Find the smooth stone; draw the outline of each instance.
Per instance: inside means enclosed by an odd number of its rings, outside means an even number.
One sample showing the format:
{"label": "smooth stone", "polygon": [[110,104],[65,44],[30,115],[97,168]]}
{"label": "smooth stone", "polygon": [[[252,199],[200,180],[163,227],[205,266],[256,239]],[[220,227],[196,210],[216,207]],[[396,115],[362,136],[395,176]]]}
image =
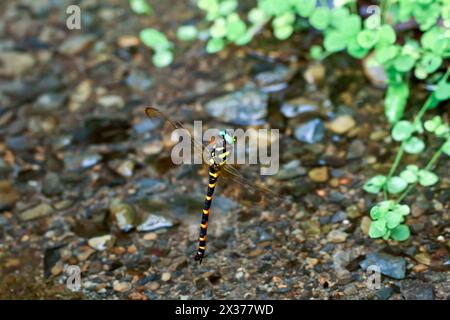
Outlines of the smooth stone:
{"label": "smooth stone", "polygon": [[288,87],[287,81],[292,72],[290,69],[284,66],[278,66],[271,70],[265,71],[258,73],[255,77],[256,82],[263,92],[271,93],[276,92],[283,90]]}
{"label": "smooth stone", "polygon": [[315,62],[315,63],[310,64],[307,68],[304,73],[304,77],[307,82],[307,83],[316,85],[320,84],[323,80],[325,76],[326,70],[323,64],[319,62]]}
{"label": "smooth stone", "polygon": [[157,128],[160,124],[160,121],[153,119],[146,118],[141,121],[133,126],[133,128],[134,132],[138,134],[142,134],[153,130]]}
{"label": "smooth stone", "polygon": [[405,300],[434,300],[434,293],[433,286],[429,283],[424,282],[419,280],[412,280],[414,281],[406,282],[402,283],[401,290],[401,294]]}
{"label": "smooth stone", "polygon": [[375,252],[367,254],[366,259],[361,262],[360,265],[365,271],[370,265],[377,265],[380,269],[381,273],[392,278],[397,279],[402,279],[405,277],[406,267],[406,260],[402,257],[393,256],[389,254],[381,252]]}
{"label": "smooth stone", "polygon": [[82,34],[80,35],[75,35],[68,38],[59,46],[58,51],[62,54],[70,56],[75,55],[76,55],[92,44],[95,40],[95,36],[91,35]]}
{"label": "smooth stone", "polygon": [[123,108],[125,104],[125,103],[122,97],[117,95],[106,95],[108,96],[103,96],[97,99],[98,104],[105,108]]}
{"label": "smooth stone", "polygon": [[9,77],[19,77],[31,70],[35,63],[35,59],[30,53],[26,53],[14,51],[6,51],[4,52],[0,52],[0,76]]}
{"label": "smooth stone", "polygon": [[123,282],[115,281],[113,285],[113,290],[117,292],[122,292],[120,293],[126,292],[132,289],[132,284],[128,282]]}
{"label": "smooth stone", "polygon": [[49,196],[54,196],[62,193],[63,190],[63,186],[61,182],[60,178],[58,174],[53,172],[48,172],[44,178],[42,185],[42,191],[44,195]]}
{"label": "smooth stone", "polygon": [[337,134],[343,134],[349,131],[355,127],[356,123],[354,119],[349,115],[341,115],[343,116],[339,116],[329,123],[328,126],[330,130]]}
{"label": "smooth stone", "polygon": [[306,169],[300,165],[302,163],[297,159],[284,164],[278,173],[275,177],[279,180],[286,180],[296,178],[296,177],[306,175]]}
{"label": "smooth stone", "polygon": [[94,153],[84,153],[80,154],[68,152],[64,154],[64,162],[65,168],[69,171],[76,171],[89,168],[96,165],[101,161],[102,157],[101,155]]}
{"label": "smooth stone", "polygon": [[328,169],[327,167],[319,167],[311,170],[308,173],[309,178],[314,182],[321,183],[328,181],[329,178]]}
{"label": "smooth stone", "polygon": [[153,82],[152,81],[148,75],[148,72],[145,72],[141,70],[132,70],[127,77],[125,81],[126,84],[131,88],[136,91],[144,91],[149,90]]}
{"label": "smooth stone", "polygon": [[376,295],[378,299],[382,300],[386,300],[390,298],[393,293],[393,289],[390,287],[384,287],[380,289],[374,294]]}
{"label": "smooth stone", "polygon": [[366,151],[366,148],[364,143],[360,140],[353,140],[349,146],[346,158],[347,160],[351,160],[360,158],[364,156]]}
{"label": "smooth stone", "polygon": [[88,245],[92,248],[98,251],[103,251],[112,248],[116,240],[114,236],[110,235],[103,235],[105,236],[94,237],[88,240]]}
{"label": "smooth stone", "polygon": [[325,132],[325,127],[322,121],[318,119],[313,119],[295,128],[294,135],[296,139],[302,142],[313,144],[320,142],[323,140]]}
{"label": "smooth stone", "polygon": [[19,216],[20,220],[24,221],[28,221],[43,217],[51,214],[55,211],[54,210],[50,205],[45,203],[42,203],[37,206],[20,213]]}
{"label": "smooth stone", "polygon": [[163,228],[169,228],[173,226],[173,222],[163,217],[152,214],[150,214],[143,223],[138,226],[137,229],[138,231],[145,232],[152,231]]}
{"label": "smooth stone", "polygon": [[388,78],[383,66],[375,61],[374,54],[370,54],[364,58],[362,63],[363,67],[364,74],[375,87],[381,88],[385,88],[388,82]]}
{"label": "smooth stone", "polygon": [[298,97],[284,102],[280,109],[281,113],[288,118],[293,118],[303,114],[318,112],[319,111],[319,107],[316,102],[307,99],[302,97]]}
{"label": "smooth stone", "polygon": [[213,117],[223,122],[241,125],[256,125],[264,123],[264,120],[267,115],[268,94],[253,88],[248,87],[212,100],[206,103],[205,108],[208,113]]}
{"label": "smooth stone", "polygon": [[2,210],[10,208],[14,205],[19,198],[19,194],[18,193],[11,182],[7,180],[0,180],[0,210]]}
{"label": "smooth stone", "polygon": [[35,111],[44,112],[50,112],[57,111],[64,104],[68,97],[64,94],[51,93],[47,93],[38,97],[38,98],[33,108]]}
{"label": "smooth stone", "polygon": [[109,208],[112,216],[120,230],[125,231],[123,232],[128,232],[134,228],[134,224],[136,219],[136,212],[133,206],[129,204],[124,203],[117,199],[112,201],[112,202]]}
{"label": "smooth stone", "polygon": [[341,243],[345,242],[348,236],[348,234],[347,233],[340,230],[333,230],[329,232],[327,236],[327,240],[330,242],[337,243]]}

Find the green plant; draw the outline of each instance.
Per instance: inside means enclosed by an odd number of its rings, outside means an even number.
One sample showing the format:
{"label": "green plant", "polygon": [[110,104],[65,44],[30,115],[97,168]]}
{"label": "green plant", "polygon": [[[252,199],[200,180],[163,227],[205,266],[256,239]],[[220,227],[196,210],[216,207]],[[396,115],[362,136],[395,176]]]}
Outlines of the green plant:
{"label": "green plant", "polygon": [[[209,24],[207,30],[197,31],[196,26],[181,26],[176,34],[179,39],[189,41],[196,39],[199,34],[207,34],[206,52],[211,53],[222,51],[228,44],[247,45],[270,21],[274,37],[280,40],[288,39],[301,25],[308,23],[310,27],[323,33],[323,46],[315,45],[311,47],[310,54],[313,59],[323,59],[336,52],[345,51],[351,56],[357,59],[368,57],[368,63],[383,65],[388,79],[385,101],[385,113],[388,121],[394,124],[402,118],[409,95],[409,83],[412,76],[430,82],[434,73],[442,66],[444,59],[450,57],[450,31],[445,28],[450,28],[450,0],[381,0],[378,6],[369,7],[372,14],[364,20],[359,16],[356,0],[334,0],[334,6],[330,8],[327,1],[321,0],[257,0],[256,5],[247,12],[239,11],[239,4],[237,0],[197,0],[197,7],[205,13],[205,19]],[[173,59],[172,51],[155,51],[154,64],[159,67],[167,66]],[[145,0],[129,0],[135,12],[148,12]],[[394,27],[403,22],[416,22],[418,29],[396,31]],[[155,49],[151,42],[143,41],[148,47]],[[437,25],[440,18],[443,26]],[[450,92],[448,87],[441,92]]]}
{"label": "green plant", "polygon": [[[409,207],[400,203],[412,190],[418,184],[424,187],[430,187],[438,183],[439,178],[432,170],[434,166],[442,154],[450,155],[450,128],[438,115],[422,123],[422,118],[426,111],[444,99],[448,99],[448,90],[445,94],[439,90],[445,87],[441,83],[447,84],[450,68],[439,82],[435,90],[430,96],[412,122],[404,120],[397,122],[391,131],[392,139],[401,143],[393,164],[387,176],[377,175],[366,182],[363,188],[366,192],[376,194],[383,191],[384,200],[373,207],[370,213],[372,220],[369,231],[369,237],[376,238],[391,239],[401,241],[409,239],[409,230],[407,225],[403,224],[404,218],[410,211]],[[430,134],[443,141],[423,169],[416,165],[408,165],[396,176],[394,175],[399,165],[404,153],[417,154],[425,151],[425,142],[419,137],[424,134]],[[396,200],[388,200],[388,194],[397,196]]]}

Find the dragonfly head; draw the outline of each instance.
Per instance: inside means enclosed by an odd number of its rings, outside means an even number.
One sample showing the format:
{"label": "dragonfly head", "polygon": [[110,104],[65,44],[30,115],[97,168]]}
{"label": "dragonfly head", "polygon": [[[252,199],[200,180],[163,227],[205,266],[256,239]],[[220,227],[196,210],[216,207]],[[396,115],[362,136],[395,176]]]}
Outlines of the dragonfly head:
{"label": "dragonfly head", "polygon": [[236,137],[232,136],[229,134],[228,134],[226,130],[222,130],[219,132],[219,136],[223,138],[226,142],[227,144],[232,145],[236,142]]}

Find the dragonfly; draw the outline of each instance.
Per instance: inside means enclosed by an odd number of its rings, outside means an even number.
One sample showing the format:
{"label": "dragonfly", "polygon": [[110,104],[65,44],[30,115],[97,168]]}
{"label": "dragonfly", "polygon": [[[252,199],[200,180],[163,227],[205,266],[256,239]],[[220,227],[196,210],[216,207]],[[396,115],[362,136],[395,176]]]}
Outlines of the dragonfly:
{"label": "dragonfly", "polygon": [[[246,189],[269,197],[278,204],[286,203],[286,201],[273,191],[265,187],[259,186],[245,178],[242,175],[237,169],[227,162],[227,158],[230,154],[232,148],[237,140],[237,137],[231,135],[225,130],[219,130],[218,139],[214,139],[208,143],[205,143],[196,139],[189,134],[192,146],[203,154],[209,155],[207,160],[209,177],[207,190],[203,207],[199,233],[198,246],[194,259],[201,264],[206,252],[206,240],[209,217],[212,203],[213,196],[219,177],[222,176],[236,183]],[[154,107],[145,107],[145,114],[151,119],[161,119],[168,123],[174,129],[182,129],[188,132],[181,122],[172,119],[161,111]]]}

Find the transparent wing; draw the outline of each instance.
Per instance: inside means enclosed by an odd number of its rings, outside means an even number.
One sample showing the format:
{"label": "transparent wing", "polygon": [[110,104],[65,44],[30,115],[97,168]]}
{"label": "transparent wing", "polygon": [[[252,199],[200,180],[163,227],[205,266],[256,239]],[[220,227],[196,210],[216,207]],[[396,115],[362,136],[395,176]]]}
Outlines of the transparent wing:
{"label": "transparent wing", "polygon": [[[259,186],[245,178],[238,170],[229,164],[224,164],[221,170],[224,171],[224,178],[229,179],[239,185],[254,192],[269,198],[277,204],[286,204],[286,200],[282,198],[277,194],[271,190],[267,188]],[[146,107],[145,111],[146,115],[150,118],[162,118],[167,122],[175,129],[183,129],[189,132],[182,124],[181,122],[172,120],[165,114],[157,109],[153,107]],[[189,135],[191,140],[192,145],[203,154],[204,149],[208,147],[208,145],[193,138],[192,135]]]}

